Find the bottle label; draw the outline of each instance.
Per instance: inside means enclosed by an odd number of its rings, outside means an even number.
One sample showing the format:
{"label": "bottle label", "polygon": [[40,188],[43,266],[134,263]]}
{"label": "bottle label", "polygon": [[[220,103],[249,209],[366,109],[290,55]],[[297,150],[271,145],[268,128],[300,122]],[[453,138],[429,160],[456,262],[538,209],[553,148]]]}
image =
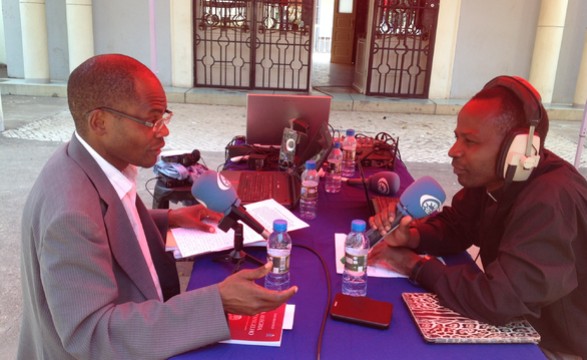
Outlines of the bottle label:
{"label": "bottle label", "polygon": [[284,257],[272,256],[268,255],[268,260],[271,260],[273,265],[271,272],[274,274],[283,274],[288,272],[289,270],[290,260],[290,256],[282,256]]}
{"label": "bottle label", "polygon": [[301,198],[305,199],[306,200],[317,200],[318,196],[318,190],[317,186],[304,186],[302,183],[301,192]]}
{"label": "bottle label", "polygon": [[328,165],[327,172],[330,174],[339,174],[341,171],[341,162],[329,162]]}
{"label": "bottle label", "polygon": [[356,152],[353,150],[348,149],[350,150],[345,149],[345,151],[343,151],[343,161],[355,161],[355,158]]}
{"label": "bottle label", "polygon": [[345,269],[349,271],[357,272],[361,272],[366,271],[367,267],[367,256],[365,255],[353,255],[347,252],[345,252]]}

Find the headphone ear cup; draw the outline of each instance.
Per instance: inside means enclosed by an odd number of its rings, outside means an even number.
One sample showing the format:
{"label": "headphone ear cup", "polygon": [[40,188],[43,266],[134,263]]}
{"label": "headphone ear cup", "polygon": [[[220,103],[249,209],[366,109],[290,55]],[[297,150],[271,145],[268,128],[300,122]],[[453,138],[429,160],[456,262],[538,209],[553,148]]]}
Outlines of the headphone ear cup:
{"label": "headphone ear cup", "polygon": [[531,174],[533,169],[537,166],[539,161],[540,139],[538,135],[534,135],[532,141],[532,151],[529,157],[526,154],[526,150],[529,139],[528,133],[524,131],[510,133],[504,140],[501,152],[499,155],[497,163],[497,175],[507,181],[524,181],[528,179]]}

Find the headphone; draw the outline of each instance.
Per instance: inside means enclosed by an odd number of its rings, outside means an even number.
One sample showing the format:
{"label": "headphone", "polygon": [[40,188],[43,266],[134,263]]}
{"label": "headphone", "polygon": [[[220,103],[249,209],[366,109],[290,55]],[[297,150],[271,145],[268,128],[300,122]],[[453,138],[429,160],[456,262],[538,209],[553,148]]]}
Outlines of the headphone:
{"label": "headphone", "polygon": [[540,137],[534,132],[544,115],[544,109],[542,105],[540,94],[530,83],[521,77],[513,76],[498,76],[489,82],[484,86],[483,90],[490,89],[499,86],[509,89],[519,99],[523,106],[523,111],[529,128],[515,129],[508,134],[503,141],[497,163],[497,175],[508,183],[512,181],[524,181],[528,179],[534,168],[536,168],[540,159]]}

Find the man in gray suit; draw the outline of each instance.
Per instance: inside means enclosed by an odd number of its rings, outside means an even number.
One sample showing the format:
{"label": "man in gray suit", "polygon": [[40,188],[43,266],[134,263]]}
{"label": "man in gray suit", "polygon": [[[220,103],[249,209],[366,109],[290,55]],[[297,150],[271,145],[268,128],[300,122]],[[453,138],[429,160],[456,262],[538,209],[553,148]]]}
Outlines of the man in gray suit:
{"label": "man in gray suit", "polygon": [[164,358],[229,338],[226,313],[253,314],[275,308],[293,296],[298,287],[279,292],[266,290],[253,282],[268,273],[268,265],[252,270],[244,270],[215,285],[179,294],[179,283],[174,262],[164,251],[164,240],[169,226],[198,227],[209,232],[214,229],[203,223],[204,219],[218,220],[220,216],[199,205],[173,210],[147,210],[136,194],[137,166],[150,167],[154,165],[169,133],[166,126],[171,118],[163,88],[154,74],[141,63],[125,55],[110,54],[96,56],[86,61],[73,71],[68,82],[68,101],[76,130],[70,142],[59,148],[45,166],[31,191],[24,209],[22,225],[22,259],[23,315],[18,359],[68,359],[72,358],[129,359]]}

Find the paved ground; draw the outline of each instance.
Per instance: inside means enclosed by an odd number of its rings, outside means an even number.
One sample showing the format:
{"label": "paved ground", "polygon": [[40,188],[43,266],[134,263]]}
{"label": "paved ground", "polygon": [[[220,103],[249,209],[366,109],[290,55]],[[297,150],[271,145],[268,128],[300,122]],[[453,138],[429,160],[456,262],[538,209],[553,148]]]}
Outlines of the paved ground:
{"label": "paved ground", "polygon": [[[0,134],[0,161],[1,165],[0,188],[0,294],[0,359],[14,359],[21,314],[21,299],[19,265],[20,249],[20,218],[23,204],[29,190],[43,165],[56,148],[71,137],[73,130],[73,123],[67,110],[66,100],[61,98],[3,95],[2,100],[6,130]],[[431,175],[441,183],[450,198],[459,187],[452,173],[447,152],[454,138],[453,133],[456,117],[390,113],[333,111],[329,122],[340,131],[352,127],[362,134],[371,135],[384,131],[399,139],[401,156],[414,176]],[[209,168],[215,168],[224,161],[224,147],[236,135],[245,134],[245,107],[208,105],[170,104],[171,108],[176,114],[170,126],[171,135],[167,139],[166,150],[185,150],[200,149]],[[581,121],[561,121],[552,119],[549,136],[546,142],[547,146],[569,161],[574,163]],[[153,176],[151,169],[143,169],[140,174],[140,184],[153,185],[147,181]],[[148,205],[152,198],[146,189],[139,189],[139,194]],[[587,174],[587,160],[581,160],[581,173]],[[180,267],[180,272],[189,273],[189,267]]]}

